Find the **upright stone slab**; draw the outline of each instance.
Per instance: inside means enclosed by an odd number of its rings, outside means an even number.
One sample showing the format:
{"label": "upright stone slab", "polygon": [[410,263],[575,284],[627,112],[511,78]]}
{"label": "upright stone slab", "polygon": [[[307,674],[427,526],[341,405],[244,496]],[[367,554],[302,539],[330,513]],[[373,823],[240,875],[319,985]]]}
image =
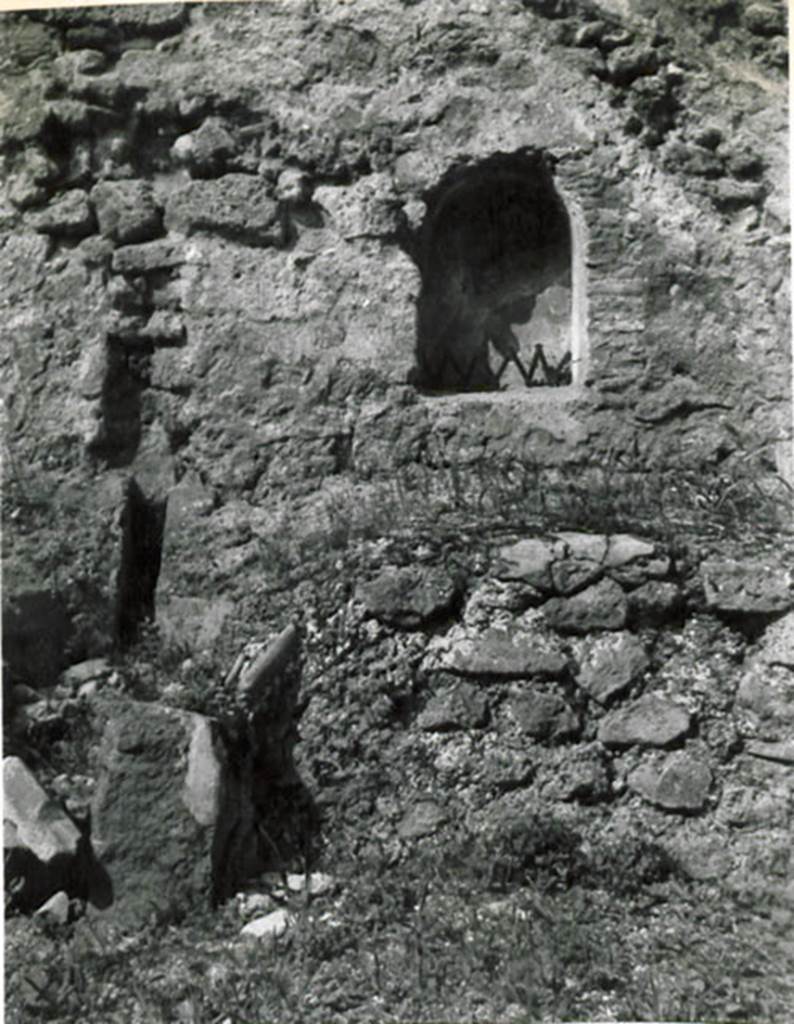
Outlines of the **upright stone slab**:
{"label": "upright stone slab", "polygon": [[92,805],[93,841],[98,858],[111,877],[114,897],[113,914],[122,926],[137,927],[171,902],[196,907],[226,896],[244,874],[241,839],[251,818],[242,784],[232,773],[215,722],[203,716],[155,704],[118,700],[104,705],[105,724],[99,759],[102,769]]}

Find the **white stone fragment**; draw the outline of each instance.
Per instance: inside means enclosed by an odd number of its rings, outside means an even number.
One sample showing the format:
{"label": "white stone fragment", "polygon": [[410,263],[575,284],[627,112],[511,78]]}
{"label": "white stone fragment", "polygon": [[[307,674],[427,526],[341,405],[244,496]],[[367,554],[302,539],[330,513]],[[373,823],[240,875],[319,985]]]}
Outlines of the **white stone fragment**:
{"label": "white stone fragment", "polygon": [[284,909],[280,909],[255,919],[244,926],[240,934],[244,936],[259,939],[267,938],[274,939],[284,934],[289,924],[289,915]]}

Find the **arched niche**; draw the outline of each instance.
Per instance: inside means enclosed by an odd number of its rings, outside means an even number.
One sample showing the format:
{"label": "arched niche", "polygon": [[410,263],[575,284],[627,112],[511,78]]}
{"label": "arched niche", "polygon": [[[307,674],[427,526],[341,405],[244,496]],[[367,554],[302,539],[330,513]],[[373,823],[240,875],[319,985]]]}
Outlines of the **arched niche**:
{"label": "arched niche", "polygon": [[[554,184],[547,158],[540,152],[496,155],[477,164],[452,169],[425,197],[427,209],[415,253],[423,281],[417,309],[417,362],[415,382],[430,391],[471,391],[526,387],[529,374],[533,385],[562,385],[581,380],[579,323],[582,299],[574,294],[574,249],[576,229]],[[507,358],[514,349],[519,359]]]}

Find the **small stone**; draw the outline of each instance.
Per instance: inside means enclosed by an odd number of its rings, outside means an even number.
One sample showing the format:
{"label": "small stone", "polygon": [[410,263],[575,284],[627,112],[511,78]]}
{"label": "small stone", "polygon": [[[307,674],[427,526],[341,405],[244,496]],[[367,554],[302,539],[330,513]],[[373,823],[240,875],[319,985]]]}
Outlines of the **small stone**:
{"label": "small stone", "polygon": [[449,613],[460,592],[460,584],[442,569],[415,567],[385,570],[374,581],[359,585],[356,595],[370,613],[382,622],[404,628],[417,628],[441,615]]}
{"label": "small stone", "polygon": [[676,703],[651,693],[638,699],[627,706],[611,712],[599,723],[598,738],[605,746],[618,748],[636,745],[664,747],[684,737],[690,731],[691,717],[688,711]]}
{"label": "small stone", "polygon": [[712,201],[717,209],[723,212],[735,211],[747,206],[754,206],[760,204],[765,196],[765,189],[761,184],[724,178],[716,181],[711,195]]}
{"label": "small stone", "polygon": [[308,875],[297,873],[288,873],[286,877],[287,887],[291,892],[303,893],[307,892],[307,880],[308,882],[308,893],[312,896],[318,896],[332,891],[336,884],[335,879],[331,875],[320,872],[313,872]]}
{"label": "small stone", "polygon": [[243,936],[258,939],[276,939],[285,933],[290,923],[290,919],[286,910],[278,909],[251,921],[242,928],[240,934]]}
{"label": "small stone", "polygon": [[307,201],[310,196],[311,188],[308,176],[297,168],[288,168],[280,173],[276,187],[276,196],[279,201],[297,205]]}
{"label": "small stone", "polygon": [[752,560],[710,559],[700,565],[700,575],[705,592],[707,608],[720,612],[731,612],[767,614],[789,610],[794,604],[794,574],[792,570],[766,560]]}
{"label": "small stone", "polygon": [[66,924],[69,918],[70,908],[70,902],[68,894],[62,890],[52,896],[36,910],[35,917],[46,917],[60,924]]}
{"label": "small stone", "polygon": [[91,200],[95,208],[101,233],[106,237],[120,244],[128,244],[144,242],[155,238],[162,233],[162,215],[156,203],[150,182],[137,180],[101,181],[91,190]]}
{"label": "small stone", "polygon": [[43,234],[77,239],[86,237],[95,230],[94,216],[89,206],[87,193],[81,189],[73,189],[64,193],[44,209],[30,216],[33,229]]}
{"label": "small stone", "polygon": [[553,563],[551,570],[551,574],[554,592],[563,596],[568,596],[573,594],[598,580],[602,574],[603,570],[600,564],[590,559],[576,558],[567,558]]}
{"label": "small stone", "polygon": [[96,696],[99,689],[99,682],[96,680],[92,680],[82,684],[78,689],[77,694],[78,699],[88,700]]}
{"label": "small stone", "polygon": [[86,75],[99,74],[104,70],[107,64],[107,58],[105,54],[98,50],[92,49],[83,49],[72,52],[73,67],[77,73]]}
{"label": "small stone", "polygon": [[488,719],[488,704],[484,695],[474,685],[461,681],[457,681],[440,692],[434,692],[417,719],[418,728],[427,732],[442,732],[460,729],[479,728],[486,724]]}
{"label": "small stone", "polygon": [[213,178],[223,173],[229,160],[236,148],[234,140],[220,118],[210,117],[194,132],[179,137],[172,146],[171,153],[176,162],[186,165],[194,178]]}
{"label": "small stone", "polygon": [[583,657],[581,667],[576,681],[593,698],[601,704],[606,704],[621,694],[646,671],[649,665],[649,658],[641,641],[630,632],[622,632],[598,638]]}
{"label": "small stone", "polygon": [[778,4],[766,3],[752,3],[744,10],[744,21],[749,31],[756,35],[767,37],[785,34],[785,6],[782,2]]}
{"label": "small stone", "polygon": [[660,771],[650,765],[643,765],[630,774],[628,781],[629,786],[650,802],[669,810],[678,811],[696,811],[702,809],[705,804],[712,781],[712,774],[707,765],[685,753],[676,753],[667,758]]}
{"label": "small stone", "polygon": [[397,829],[399,836],[404,839],[416,839],[431,835],[444,825],[447,820],[447,814],[435,803],[431,801],[420,801],[407,811]]}
{"label": "small stone", "polygon": [[652,580],[663,579],[669,574],[671,566],[670,558],[662,554],[653,556],[638,558],[628,563],[608,570],[609,577],[626,589],[636,588]]}
{"label": "small stone", "polygon": [[274,899],[269,893],[238,893],[236,899],[238,911],[241,917],[245,919],[251,918],[257,915],[262,916],[273,909]]}
{"label": "small stone", "polygon": [[77,856],[81,833],[56,802],[51,800],[22,760],[14,755],[3,759],[3,790],[4,798],[3,817],[15,825],[18,842],[28,848],[41,862],[48,863],[58,855]]}
{"label": "small stone", "polygon": [[785,739],[794,725],[794,674],[789,669],[778,666],[767,666],[762,663],[754,663],[749,665],[742,677],[736,696],[736,708],[745,712],[749,717],[757,737],[769,740]]}
{"label": "small stone", "polygon": [[512,697],[507,702],[508,710],[522,731],[534,739],[541,741],[556,741],[573,738],[581,732],[581,723],[577,714],[560,693],[552,692],[528,693]]}
{"label": "small stone", "polygon": [[621,86],[630,85],[636,78],[653,75],[658,71],[660,64],[659,53],[651,47],[639,45],[615,49],[610,55],[607,61],[607,66],[610,80],[615,84]]}
{"label": "small stone", "polygon": [[30,175],[24,172],[19,172],[11,178],[8,190],[8,197],[11,203],[20,210],[40,205],[46,201],[48,192],[45,186],[34,181]]}
{"label": "small stone", "polygon": [[673,621],[678,617],[683,603],[680,588],[674,583],[667,581],[650,580],[629,592],[627,598],[629,622],[637,626],[657,626]]}
{"label": "small stone", "polygon": [[462,618],[465,625],[483,629],[494,624],[498,618],[510,619],[515,614],[519,614],[534,606],[541,604],[546,598],[540,591],[528,584],[520,581],[504,581],[487,578],[481,581],[470,594],[466,602]]}
{"label": "small stone", "polygon": [[183,247],[182,243],[161,239],[134,245],[129,245],[118,248],[112,255],[112,268],[116,273],[145,274],[160,270],[176,268],[185,262]]}
{"label": "small stone", "polygon": [[543,614],[551,627],[561,633],[568,634],[583,634],[598,630],[620,630],[625,626],[627,611],[626,596],[620,587],[612,580],[604,580],[571,597],[551,599],[542,606]]}

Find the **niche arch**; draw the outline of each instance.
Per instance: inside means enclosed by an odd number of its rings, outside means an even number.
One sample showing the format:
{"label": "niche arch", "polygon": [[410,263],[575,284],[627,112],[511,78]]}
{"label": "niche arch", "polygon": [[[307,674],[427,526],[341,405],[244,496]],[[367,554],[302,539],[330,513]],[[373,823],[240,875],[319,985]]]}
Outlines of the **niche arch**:
{"label": "niche arch", "polygon": [[585,305],[581,218],[555,187],[548,158],[541,151],[498,154],[478,163],[452,169],[425,197],[426,211],[414,252],[423,282],[417,304],[415,384],[429,391],[484,391],[582,383],[585,371]]}

